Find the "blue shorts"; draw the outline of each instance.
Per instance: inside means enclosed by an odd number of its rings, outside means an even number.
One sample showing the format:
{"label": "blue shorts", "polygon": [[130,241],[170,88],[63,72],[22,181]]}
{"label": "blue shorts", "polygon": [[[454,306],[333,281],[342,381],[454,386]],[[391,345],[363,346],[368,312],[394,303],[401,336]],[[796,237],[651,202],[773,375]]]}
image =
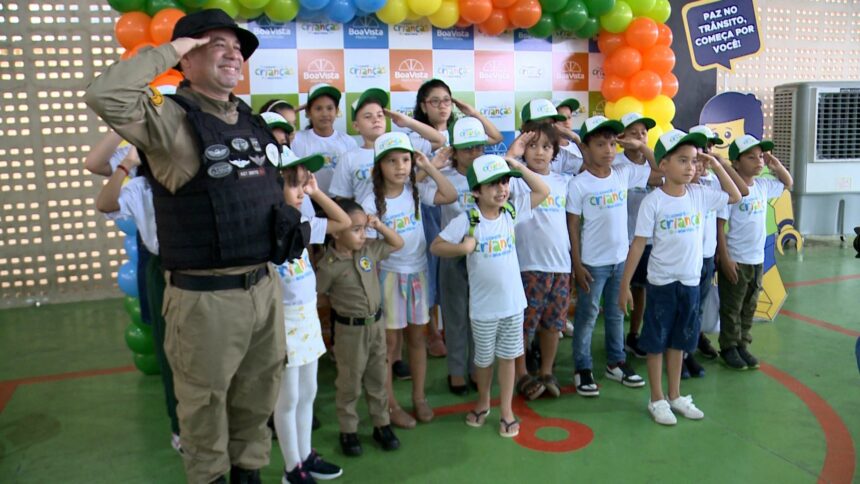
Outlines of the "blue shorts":
{"label": "blue shorts", "polygon": [[650,244],[645,246],[639,262],[632,277],[631,282],[631,287],[646,287],[648,283],[647,280],[647,268],[653,246]]}
{"label": "blue shorts", "polygon": [[647,284],[646,295],[646,302],[643,327],[639,342],[639,347],[648,354],[660,354],[669,349],[681,350],[690,353],[696,349],[700,330],[700,323],[698,318],[699,300],[699,286],[686,286],[676,281],[669,284],[660,286]]}

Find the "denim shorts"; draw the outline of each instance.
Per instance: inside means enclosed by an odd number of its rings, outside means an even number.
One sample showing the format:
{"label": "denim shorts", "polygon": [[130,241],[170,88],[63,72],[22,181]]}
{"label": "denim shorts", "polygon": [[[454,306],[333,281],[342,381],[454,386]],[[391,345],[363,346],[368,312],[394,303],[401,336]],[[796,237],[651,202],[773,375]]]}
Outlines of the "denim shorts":
{"label": "denim shorts", "polygon": [[700,324],[698,316],[699,302],[699,286],[686,286],[676,281],[669,284],[660,286],[648,284],[646,291],[646,302],[643,327],[639,342],[639,347],[648,354],[659,354],[664,352],[668,349],[680,350],[691,353],[696,349],[700,330]]}

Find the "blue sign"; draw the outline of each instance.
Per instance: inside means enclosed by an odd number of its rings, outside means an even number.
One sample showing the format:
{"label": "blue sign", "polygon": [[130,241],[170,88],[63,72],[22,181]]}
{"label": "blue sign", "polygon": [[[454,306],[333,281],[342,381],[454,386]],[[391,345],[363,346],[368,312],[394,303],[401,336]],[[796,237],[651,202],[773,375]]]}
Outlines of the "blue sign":
{"label": "blue sign", "polygon": [[551,37],[547,38],[537,38],[533,36],[526,29],[516,29],[514,32],[514,47],[516,51],[552,51],[552,42]]}
{"label": "blue sign", "polygon": [[432,39],[433,49],[464,50],[473,50],[474,46],[474,31],[472,26],[464,28],[453,27],[449,29],[440,29],[433,27]]}
{"label": "blue sign", "polygon": [[387,49],[389,46],[388,32],[389,32],[388,26],[380,21],[374,16],[364,16],[360,17],[356,17],[344,26],[344,48],[352,48]]}
{"label": "blue sign", "polygon": [[270,48],[293,49],[297,48],[296,35],[296,22],[280,23],[273,22],[265,16],[260,16],[258,19],[248,22],[248,29],[257,36],[260,42],[259,48]]}
{"label": "blue sign", "polygon": [[505,156],[509,148],[513,143],[516,138],[516,133],[512,131],[502,131],[503,140],[499,143],[492,145],[487,146],[485,149],[485,154],[495,154],[501,156]]}
{"label": "blue sign", "polygon": [[762,44],[754,0],[701,0],[684,5],[682,15],[693,66],[696,70],[703,71],[719,66],[727,70],[732,70],[732,62],[738,59],[758,54],[762,48]]}

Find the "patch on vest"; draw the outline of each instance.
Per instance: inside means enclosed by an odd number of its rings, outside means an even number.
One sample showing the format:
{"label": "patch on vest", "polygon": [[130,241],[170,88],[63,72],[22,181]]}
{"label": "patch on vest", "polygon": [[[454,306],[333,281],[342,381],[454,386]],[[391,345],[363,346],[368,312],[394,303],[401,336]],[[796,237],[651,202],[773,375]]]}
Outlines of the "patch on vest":
{"label": "patch on vest", "polygon": [[365,272],[369,272],[372,268],[372,263],[368,257],[366,256],[362,256],[359,260],[359,267]]}
{"label": "patch on vest", "polygon": [[249,156],[250,160],[252,161],[259,166],[263,165],[266,159],[266,157],[261,154],[252,154],[250,155]]}
{"label": "patch on vest", "polygon": [[256,152],[262,152],[262,149],[260,144],[257,138],[253,137],[250,137],[249,140],[252,147]]}
{"label": "patch on vest", "polygon": [[240,179],[249,178],[253,177],[264,176],[266,173],[265,169],[261,167],[257,168],[254,168],[237,171]]}
{"label": "patch on vest", "polygon": [[241,169],[244,168],[250,164],[250,160],[239,159],[237,160],[229,160],[230,164],[231,164]]}
{"label": "patch on vest", "polygon": [[231,140],[231,146],[236,150],[240,152],[244,152],[248,150],[250,145],[248,141],[242,138],[235,138]]}
{"label": "patch on vest", "polygon": [[160,107],[164,102],[164,97],[157,88],[150,86],[149,88],[151,92],[150,99],[151,104],[156,107]]}
{"label": "patch on vest", "polygon": [[207,147],[204,153],[206,158],[215,161],[219,161],[225,159],[229,156],[230,151],[228,147],[220,144],[210,145],[212,146]]}
{"label": "patch on vest", "polygon": [[280,152],[275,144],[269,143],[266,147],[266,155],[269,160],[274,166],[278,167],[280,159]]}
{"label": "patch on vest", "polygon": [[219,162],[210,166],[207,170],[208,175],[213,178],[222,178],[229,175],[233,171],[233,167],[229,164],[225,162]]}

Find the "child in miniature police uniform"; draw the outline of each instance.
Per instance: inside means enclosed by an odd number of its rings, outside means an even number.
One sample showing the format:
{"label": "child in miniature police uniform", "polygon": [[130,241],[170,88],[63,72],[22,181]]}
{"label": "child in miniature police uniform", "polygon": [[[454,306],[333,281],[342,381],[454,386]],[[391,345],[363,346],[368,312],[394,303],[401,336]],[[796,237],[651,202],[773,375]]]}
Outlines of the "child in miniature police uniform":
{"label": "child in miniature police uniform", "polygon": [[[703,222],[708,211],[718,209],[741,198],[739,191],[723,167],[710,156],[696,150],[706,145],[707,138],[699,133],[687,134],[679,130],[673,130],[659,137],[654,154],[665,177],[663,185],[645,197],[640,208],[634,240],[628,255],[618,299],[618,306],[626,312],[628,303],[632,302],[630,283],[648,238],[653,239],[653,248],[648,264],[645,322],[639,345],[647,354],[651,398],[647,408],[656,423],[673,426],[677,421],[673,411],[693,420],[703,419],[704,415],[693,403],[692,397],[680,395],[681,368],[684,352],[692,352],[697,345],[699,332],[698,313],[699,284],[702,261]],[[722,191],[690,183],[695,173],[695,160],[697,156],[712,167],[720,182]],[[667,401],[662,388],[662,367],[665,352],[669,389]]]}
{"label": "child in miniature police uniform", "polygon": [[[386,384],[388,371],[385,327],[381,322],[381,295],[377,267],[378,263],[403,246],[403,239],[393,230],[386,226],[373,216],[368,217],[360,205],[348,199],[342,199],[337,203],[349,215],[351,222],[349,228],[333,234],[333,242],[328,245],[317,270],[317,292],[328,295],[332,306],[332,319],[337,325],[337,343],[334,348],[337,365],[336,392],[335,399],[340,430],[340,446],[344,455],[357,456],[363,454],[357,432],[359,421],[356,406],[363,388],[367,395],[368,408],[374,425],[373,438],[386,450],[395,450],[401,444],[391,429]],[[383,236],[384,240],[368,239],[366,232],[369,227]]]}
{"label": "child in miniature police uniform", "polygon": [[[731,143],[729,150],[729,157],[744,184],[749,187],[749,194],[740,201],[729,206],[718,217],[717,232],[718,236],[719,268],[720,320],[721,330],[719,340],[720,354],[724,362],[729,368],[737,370],[754,369],[759,367],[758,359],[749,352],[748,347],[752,341],[751,328],[759,294],[761,290],[766,234],[766,220],[768,200],[780,196],[783,191],[792,187],[793,179],[786,169],[770,152],[774,146],[771,141],[765,140],[760,141],[751,135],[743,135]],[[778,179],[774,180],[759,177],[765,164]],[[726,222],[730,228],[725,231]]]}
{"label": "child in miniature police uniform", "polygon": [[[286,342],[286,364],[274,413],[275,427],[285,463],[284,480],[288,482],[307,482],[307,475],[321,479],[331,479],[342,475],[342,469],[322,460],[311,447],[313,408],[317,387],[317,360],[325,351],[317,309],[316,280],[307,248],[300,257],[277,266],[282,285]],[[322,244],[326,234],[342,230],[352,224],[347,214],[319,189],[313,174],[325,164],[321,155],[299,158],[287,147],[283,145],[278,167],[284,179],[284,194],[286,203],[301,211],[306,195],[314,200],[329,218],[303,217],[303,222],[310,223],[310,244]]]}
{"label": "child in miniature police uniform", "polygon": [[[502,437],[513,437],[519,434],[519,422],[513,414],[512,401],[514,386],[514,359],[523,354],[522,322],[526,301],[520,277],[516,248],[515,225],[529,219],[532,209],[546,199],[550,190],[540,177],[516,160],[502,158],[496,155],[484,155],[474,160],[466,175],[478,207],[456,217],[433,242],[431,250],[440,257],[466,257],[469,276],[469,310],[475,345],[475,363],[479,397],[474,409],[467,416],[466,423],[474,428],[482,426],[490,412],[490,391],[493,361],[498,357],[501,415],[499,432]],[[509,203],[509,179],[513,177],[523,177],[531,190],[529,197],[520,197]]]}

